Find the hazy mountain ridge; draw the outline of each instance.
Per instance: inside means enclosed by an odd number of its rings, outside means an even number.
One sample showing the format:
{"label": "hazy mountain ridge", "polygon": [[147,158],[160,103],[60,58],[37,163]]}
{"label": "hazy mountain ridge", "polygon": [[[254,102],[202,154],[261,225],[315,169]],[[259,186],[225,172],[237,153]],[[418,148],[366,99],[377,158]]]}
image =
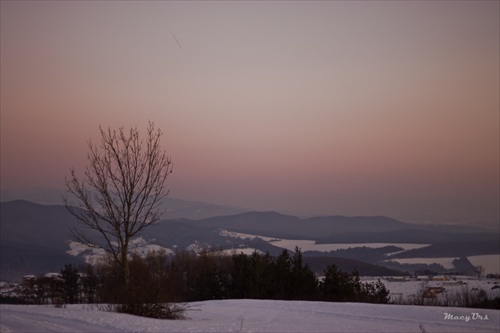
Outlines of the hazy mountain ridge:
{"label": "hazy mountain ridge", "polygon": [[[160,206],[163,211],[162,218],[167,219],[181,218],[198,219],[202,219],[214,216],[232,215],[248,211],[242,208],[230,206],[213,204],[170,197],[170,196],[163,199]],[[67,196],[70,200],[72,197],[64,190],[45,188],[37,188],[19,189],[15,190],[2,188],[0,191],[0,202],[9,202],[21,200],[44,205],[63,205],[63,197]]]}
{"label": "hazy mountain ridge", "polygon": [[[284,249],[260,238],[243,239],[222,234],[220,230],[225,230],[283,239],[306,239],[320,241],[325,241],[327,235],[337,242],[347,241],[346,235],[352,236],[360,243],[373,242],[375,236],[379,240],[383,240],[386,235],[406,235],[416,226],[386,217],[351,217],[337,216],[310,218],[303,218],[271,212],[249,212],[240,214],[198,219],[177,218],[163,220],[156,225],[146,229],[141,235],[145,243],[181,251],[186,249],[201,248],[239,249],[247,248],[268,251],[273,255],[278,254]],[[56,271],[68,263],[82,263],[84,258],[80,256],[75,257],[68,254],[70,237],[69,228],[78,225],[76,219],[61,205],[43,205],[21,200],[0,203],[0,252],[2,278],[10,276],[18,278],[23,275],[49,271]],[[461,232],[455,233],[442,230],[454,230],[448,226],[427,226],[419,226],[419,232],[411,231],[411,235],[421,237],[413,240],[417,243],[431,244],[429,235],[446,235],[446,239],[458,242],[468,235],[472,237],[468,240],[471,251],[465,245],[449,246],[439,246],[441,241],[435,241],[436,245],[426,250],[429,256],[440,257],[479,254],[499,254],[500,250],[492,246],[480,246],[499,238],[498,234],[486,233],[480,228],[468,227],[469,233]],[[315,259],[311,259],[318,267],[340,259],[327,255],[314,254]],[[360,258],[376,258],[365,253],[345,260],[360,260]],[[359,269],[361,274],[373,271],[373,267],[364,266]],[[422,253],[415,250],[414,254],[415,258]],[[402,243],[408,240],[401,237],[398,242]],[[367,249],[368,252],[377,253],[375,249]],[[391,271],[378,270],[380,274]],[[345,270],[352,266],[346,265]],[[356,228],[362,232],[355,232]]]}
{"label": "hazy mountain ridge", "polygon": [[[0,203],[0,236],[4,242],[8,236],[8,241],[22,243],[32,243],[38,241],[41,234],[44,236],[45,242],[50,248],[60,249],[64,248],[64,244],[59,243],[61,239],[69,239],[69,228],[77,225],[76,221],[72,215],[62,206],[58,205],[42,205],[22,200],[19,200],[10,202]],[[49,225],[50,227],[50,232],[46,232]]]}
{"label": "hazy mountain ridge", "polygon": [[42,205],[22,200],[0,203],[0,274],[2,278],[18,279],[26,274],[42,272],[58,271],[64,263],[83,263],[83,259],[72,256],[66,253],[68,249],[69,227],[76,225],[76,221],[66,209],[59,205]]}
{"label": "hazy mountain ridge", "polygon": [[198,220],[182,219],[184,223],[210,228],[220,228],[244,233],[255,234],[268,237],[315,240],[319,243],[380,242],[394,242],[431,243],[439,241],[465,240],[470,239],[478,240],[498,238],[498,234],[483,228],[468,226],[438,225],[418,225],[406,223],[388,217],[378,216],[356,216],[352,217],[340,216],[332,216],[309,218],[302,219],[297,217],[273,212],[249,212],[228,216],[214,217]]}
{"label": "hazy mountain ridge", "polygon": [[[243,213],[252,212],[252,209],[227,205],[215,204],[197,201],[188,200],[167,196],[162,203],[162,208],[165,208],[161,219],[173,219],[184,218],[197,220],[228,215],[237,215]],[[8,202],[12,201],[23,200],[44,205],[63,205],[63,196],[69,196],[65,190],[61,189],[37,187],[27,187],[29,188],[16,189],[0,188],[0,202]],[[451,218],[446,221],[433,223],[432,221],[439,221],[438,217],[430,218],[425,218],[421,217],[414,219],[392,219],[381,216],[382,219],[389,219],[398,223],[405,223],[413,226],[417,229],[432,225],[437,229],[441,228],[449,231],[451,225],[457,231],[469,232],[469,228],[476,229],[476,226],[467,226],[464,220],[456,223],[449,223],[455,220]],[[500,227],[497,221],[477,221],[476,225],[496,233],[500,233]],[[313,220],[318,221],[331,218],[331,216],[313,217],[311,213],[302,220]],[[294,216],[294,214],[280,212],[286,216]],[[356,216],[346,217],[352,221]],[[340,221],[343,216],[336,216]],[[371,220],[377,216],[370,216]],[[368,216],[360,216],[365,219]]]}

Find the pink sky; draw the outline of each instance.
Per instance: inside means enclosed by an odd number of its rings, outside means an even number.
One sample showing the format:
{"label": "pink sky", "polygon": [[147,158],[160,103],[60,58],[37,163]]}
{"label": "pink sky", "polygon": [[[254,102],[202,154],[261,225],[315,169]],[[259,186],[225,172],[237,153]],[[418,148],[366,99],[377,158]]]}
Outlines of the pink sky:
{"label": "pink sky", "polygon": [[39,186],[61,188],[71,166],[81,171],[85,164],[88,138],[97,138],[99,125],[145,128],[148,120],[154,121],[165,133],[164,147],[174,160],[174,171],[169,183],[173,197],[299,214],[384,215],[406,219],[499,223],[499,1],[421,2],[61,2],[35,2],[1,2],[1,187],[10,188]]}

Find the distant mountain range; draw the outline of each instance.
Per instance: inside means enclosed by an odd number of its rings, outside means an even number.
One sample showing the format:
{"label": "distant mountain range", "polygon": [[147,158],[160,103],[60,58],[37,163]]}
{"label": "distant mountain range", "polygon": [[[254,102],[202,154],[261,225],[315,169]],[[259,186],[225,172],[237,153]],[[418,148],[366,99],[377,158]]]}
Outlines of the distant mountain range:
{"label": "distant mountain range", "polygon": [[373,242],[424,243],[453,240],[486,239],[494,239],[496,234],[486,229],[480,227],[445,225],[425,225],[405,223],[388,217],[378,216],[357,216],[353,217],[335,216],[304,218],[280,214],[275,212],[248,212],[235,215],[213,217],[199,220],[177,219],[177,222],[209,228],[222,228],[240,232],[272,237],[296,239],[308,239],[315,240],[319,243],[344,243],[363,242],[368,243]]}
{"label": "distant mountain range", "polygon": [[[137,243],[142,247],[143,252],[150,246],[162,247],[169,250],[198,250],[204,248],[217,248],[223,250],[237,250],[252,249],[277,255],[284,249],[268,239],[310,240],[319,243],[388,243],[392,244],[403,243],[432,244],[432,247],[405,251],[396,254],[391,258],[417,257],[422,255],[422,251],[427,251],[425,256],[442,257],[465,257],[469,255],[488,254],[500,254],[500,249],[493,244],[498,244],[499,234],[482,228],[444,225],[422,225],[410,224],[386,217],[352,217],[338,216],[302,218],[271,212],[240,212],[229,216],[230,210],[220,206],[201,204],[197,207],[192,203],[180,200],[174,204],[176,215],[184,209],[187,215],[199,217],[205,214],[225,213],[221,216],[211,216],[204,218],[171,218],[163,220],[156,226],[152,226],[146,229]],[[82,249],[68,253],[72,245],[68,228],[78,225],[76,219],[61,205],[44,205],[22,200],[0,202],[0,280],[16,280],[27,274],[34,274],[60,270],[66,264],[71,263],[82,264],[91,250]],[[394,275],[399,272],[380,266],[379,255],[357,255],[355,251],[350,253],[348,258],[341,258],[335,253],[314,254],[310,256],[304,251],[305,260],[320,271],[329,263],[339,262],[340,267],[350,271],[352,267],[356,267],[362,275]],[[234,233],[256,235],[260,237],[242,237]],[[361,262],[366,259],[372,262]]]}
{"label": "distant mountain range", "polygon": [[[160,206],[165,209],[162,218],[167,219],[179,218],[200,219],[216,216],[231,215],[249,211],[243,208],[206,203],[202,202],[185,200],[171,197],[165,197]],[[68,193],[62,190],[47,188],[31,188],[27,189],[12,190],[8,189],[0,189],[0,202],[6,202],[19,200],[23,200],[44,205],[59,205],[63,204],[63,196],[68,196]]]}

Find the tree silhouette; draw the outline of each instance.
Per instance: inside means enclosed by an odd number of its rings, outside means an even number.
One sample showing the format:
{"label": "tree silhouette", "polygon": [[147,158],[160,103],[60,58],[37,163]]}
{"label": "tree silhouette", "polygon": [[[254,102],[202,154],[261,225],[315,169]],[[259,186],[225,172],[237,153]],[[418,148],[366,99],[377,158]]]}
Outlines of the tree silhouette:
{"label": "tree silhouette", "polygon": [[78,270],[74,265],[69,264],[64,266],[64,269],[61,269],[61,278],[63,296],[65,303],[73,304],[78,302],[79,292],[79,277]]}
{"label": "tree silhouette", "polygon": [[[159,208],[160,202],[169,192],[166,188],[167,176],[172,173],[172,160],[161,148],[160,141],[163,134],[161,130],[156,128],[154,122],[149,122],[145,139],[141,139],[138,128],[132,128],[127,132],[122,126],[116,131],[109,128],[105,130],[100,127],[100,144],[95,144],[89,139],[88,165],[81,180],[77,177],[74,167],[70,169],[71,175],[66,181],[66,190],[76,198],[78,206],[64,196],[65,206],[84,228],[73,228],[71,232],[75,240],[88,246],[101,248],[108,252],[121,269],[121,275],[126,291],[129,287],[130,275],[128,254],[131,238],[137,235],[145,228],[158,222],[162,213]],[[91,233],[84,231],[89,229]]]}

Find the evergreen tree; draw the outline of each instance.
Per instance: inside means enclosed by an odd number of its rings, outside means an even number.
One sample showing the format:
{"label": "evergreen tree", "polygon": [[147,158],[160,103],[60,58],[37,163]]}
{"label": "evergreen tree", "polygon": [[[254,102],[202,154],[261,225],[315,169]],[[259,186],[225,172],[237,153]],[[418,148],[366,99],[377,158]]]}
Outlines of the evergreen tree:
{"label": "evergreen tree", "polygon": [[79,273],[77,268],[70,264],[64,266],[64,269],[61,269],[62,288],[62,292],[63,298],[66,303],[73,304],[79,302],[80,286],[79,281]]}
{"label": "evergreen tree", "polygon": [[290,295],[292,299],[301,300],[313,300],[316,296],[317,284],[317,280],[315,275],[312,271],[307,264],[303,266],[303,258],[300,249],[296,246],[294,255],[291,259],[291,276]]}
{"label": "evergreen tree", "polygon": [[274,272],[276,284],[275,291],[275,299],[291,299],[290,295],[290,291],[292,288],[292,281],[291,276],[292,264],[290,256],[287,250],[285,248],[280,254],[274,261]]}
{"label": "evergreen tree", "polygon": [[379,278],[376,283],[365,283],[362,287],[364,296],[362,301],[372,303],[380,303],[387,304],[389,301],[389,296],[390,292],[381,281]]}
{"label": "evergreen tree", "polygon": [[242,253],[240,254],[232,256],[233,262],[233,268],[231,274],[231,287],[230,298],[251,298],[251,291],[252,287],[251,276],[254,273],[251,270],[250,260],[248,256]]}
{"label": "evergreen tree", "polygon": [[327,267],[325,271],[325,277],[321,285],[321,290],[323,298],[328,301],[337,301],[341,302],[350,301],[355,301],[357,297],[357,292],[361,289],[359,281],[359,276],[351,275],[345,272],[338,270],[336,266],[332,264]]}

